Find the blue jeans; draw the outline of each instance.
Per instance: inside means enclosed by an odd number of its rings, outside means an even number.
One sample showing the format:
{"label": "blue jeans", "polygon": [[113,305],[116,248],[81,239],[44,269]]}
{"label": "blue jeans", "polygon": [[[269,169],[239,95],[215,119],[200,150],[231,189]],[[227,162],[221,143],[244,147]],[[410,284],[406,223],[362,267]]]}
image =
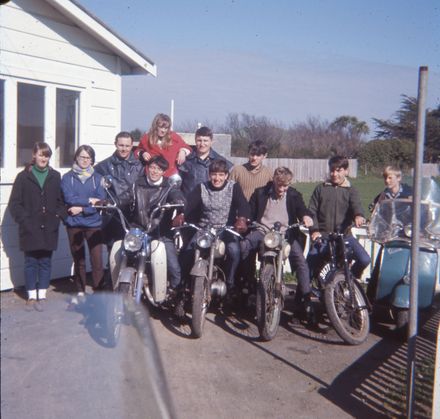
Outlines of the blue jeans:
{"label": "blue jeans", "polygon": [[[365,268],[370,264],[371,260],[368,254],[359,242],[352,236],[346,236],[344,241],[348,242],[350,248],[352,249],[354,262],[351,268],[351,272],[356,278],[360,278]],[[324,255],[328,252],[328,242],[324,240],[321,244],[315,243],[312,247],[308,255],[307,260],[310,271],[313,275],[321,266]]]}
{"label": "blue jeans", "polygon": [[25,285],[27,291],[37,289],[37,284],[39,289],[47,289],[49,286],[51,275],[51,263],[52,251],[39,250],[41,251],[24,252],[24,263]]}

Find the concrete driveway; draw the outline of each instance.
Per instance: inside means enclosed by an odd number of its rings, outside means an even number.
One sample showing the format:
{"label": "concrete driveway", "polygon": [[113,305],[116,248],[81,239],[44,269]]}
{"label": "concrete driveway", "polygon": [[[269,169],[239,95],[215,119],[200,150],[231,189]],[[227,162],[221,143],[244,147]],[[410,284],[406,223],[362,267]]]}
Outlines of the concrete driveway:
{"label": "concrete driveway", "polygon": [[[109,348],[103,333],[103,295],[91,296],[80,310],[68,311],[67,291],[71,290],[69,281],[54,281],[48,294],[49,302],[43,312],[26,312],[24,301],[16,292],[1,293],[1,409],[3,418],[151,418],[173,416],[180,418],[311,418],[386,417],[402,414],[406,350],[385,325],[375,325],[366,343],[355,347],[345,345],[328,325],[321,324],[319,329],[310,330],[299,322],[291,323],[288,300],[277,337],[272,342],[261,342],[251,313],[224,315],[214,312],[209,313],[202,339],[192,339],[189,324],[177,322],[169,312],[154,310],[151,320],[145,315],[136,328],[131,324],[123,324],[119,345],[115,348]],[[425,326],[418,345],[423,349],[424,359],[433,359],[435,352],[435,332],[438,322],[438,311]],[[429,401],[418,404],[419,417],[429,417]],[[172,402],[168,399],[160,364],[162,364]],[[422,388],[429,386],[429,373],[419,381]],[[162,363],[156,356],[158,351]],[[157,343],[155,348],[153,334]]]}

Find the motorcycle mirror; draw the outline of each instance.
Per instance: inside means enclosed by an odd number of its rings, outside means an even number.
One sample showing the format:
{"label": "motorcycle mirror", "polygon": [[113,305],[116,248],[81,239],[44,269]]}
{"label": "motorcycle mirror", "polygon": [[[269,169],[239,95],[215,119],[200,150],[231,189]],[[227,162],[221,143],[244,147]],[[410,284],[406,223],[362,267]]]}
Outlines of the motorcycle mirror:
{"label": "motorcycle mirror", "polygon": [[110,175],[105,175],[107,176],[103,176],[101,180],[101,184],[106,190],[110,189],[113,184],[113,177]]}
{"label": "motorcycle mirror", "polygon": [[179,174],[174,174],[168,178],[169,184],[169,185],[173,187],[180,188],[180,187],[182,183],[182,179]]}

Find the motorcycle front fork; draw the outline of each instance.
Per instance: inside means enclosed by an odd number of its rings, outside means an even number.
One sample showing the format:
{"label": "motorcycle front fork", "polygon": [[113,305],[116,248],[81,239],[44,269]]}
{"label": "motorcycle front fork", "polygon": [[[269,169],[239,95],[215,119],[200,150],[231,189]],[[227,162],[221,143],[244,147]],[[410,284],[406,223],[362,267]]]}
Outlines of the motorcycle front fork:
{"label": "motorcycle front fork", "polygon": [[146,256],[146,252],[143,250],[140,255],[138,259],[138,263],[137,272],[135,278],[135,300],[136,304],[140,304],[142,294],[142,290],[144,285],[145,267]]}

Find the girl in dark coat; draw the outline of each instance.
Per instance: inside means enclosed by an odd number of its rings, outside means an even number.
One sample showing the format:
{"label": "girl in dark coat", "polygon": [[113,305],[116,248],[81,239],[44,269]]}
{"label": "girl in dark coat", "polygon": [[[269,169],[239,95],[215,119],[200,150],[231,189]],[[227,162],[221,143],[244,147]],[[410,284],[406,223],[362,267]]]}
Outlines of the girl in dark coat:
{"label": "girl in dark coat", "polygon": [[16,176],[9,201],[9,210],[13,218],[19,224],[19,234],[20,248],[24,253],[24,266],[25,286],[28,294],[27,309],[34,309],[42,311],[51,275],[51,262],[52,252],[57,249],[58,239],[58,232],[60,219],[66,216],[61,194],[60,181],[60,173],[49,167],[49,162],[52,152],[48,144],[41,142],[36,142],[33,148],[32,162],[21,172]]}

